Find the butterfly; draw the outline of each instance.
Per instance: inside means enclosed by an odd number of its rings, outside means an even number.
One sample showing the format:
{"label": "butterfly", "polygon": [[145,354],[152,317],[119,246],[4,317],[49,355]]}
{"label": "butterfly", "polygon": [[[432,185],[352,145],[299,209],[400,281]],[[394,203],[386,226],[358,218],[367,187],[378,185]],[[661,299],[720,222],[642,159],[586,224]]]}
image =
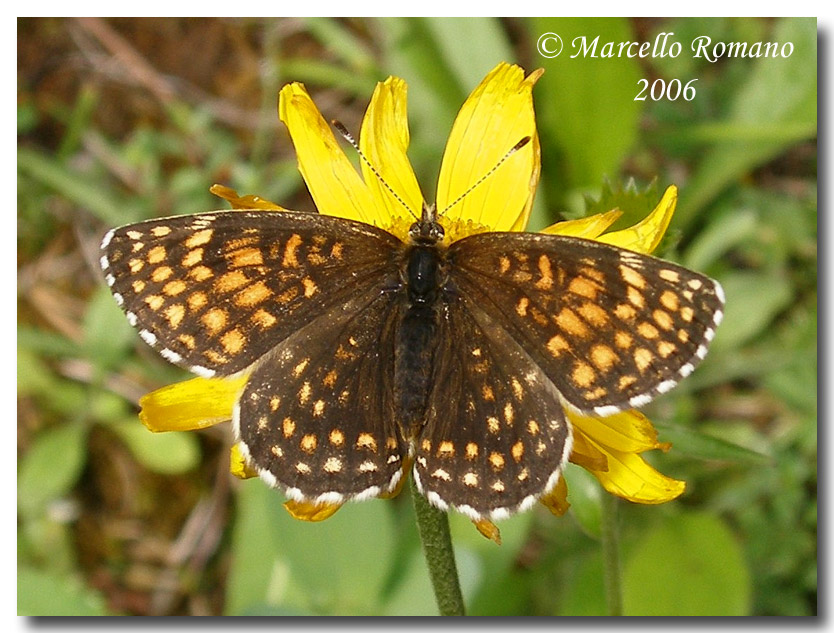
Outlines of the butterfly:
{"label": "butterfly", "polygon": [[457,510],[474,520],[499,519],[524,510],[555,486],[571,451],[572,437],[565,407],[589,416],[605,416],[643,405],[670,389],[702,360],[722,318],[724,297],[719,283],[679,265],[603,243],[575,237],[517,232],[482,232],[448,243],[436,208],[426,204],[404,240],[380,228],[352,220],[312,213],[234,210],[157,219],[110,230],[102,242],[101,267],[113,295],[142,339],[168,360],[203,377],[249,375],[233,411],[233,429],[246,460],[266,482],[298,502],[338,503],[378,496],[395,490],[410,469],[420,492],[436,507]]}

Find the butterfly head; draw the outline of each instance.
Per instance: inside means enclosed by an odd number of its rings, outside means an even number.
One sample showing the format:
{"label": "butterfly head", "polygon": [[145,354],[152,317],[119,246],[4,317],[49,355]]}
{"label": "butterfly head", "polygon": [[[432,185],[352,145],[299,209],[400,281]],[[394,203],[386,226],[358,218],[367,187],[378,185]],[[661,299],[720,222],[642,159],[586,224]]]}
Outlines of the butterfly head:
{"label": "butterfly head", "polygon": [[435,205],[424,203],[421,218],[412,225],[409,230],[409,237],[414,244],[435,244],[443,240],[445,233],[444,229],[437,220],[437,214]]}

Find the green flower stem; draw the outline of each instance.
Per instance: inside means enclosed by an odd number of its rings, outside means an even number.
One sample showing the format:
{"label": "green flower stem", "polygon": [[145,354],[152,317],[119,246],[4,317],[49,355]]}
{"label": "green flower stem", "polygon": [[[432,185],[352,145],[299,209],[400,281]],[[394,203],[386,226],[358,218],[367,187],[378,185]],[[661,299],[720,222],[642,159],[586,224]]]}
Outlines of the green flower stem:
{"label": "green flower stem", "polygon": [[447,616],[464,616],[464,605],[451,540],[448,517],[446,513],[429,504],[426,498],[418,491],[413,477],[410,478],[411,494],[413,499],[419,532],[440,615]]}
{"label": "green flower stem", "polygon": [[623,616],[623,611],[620,560],[619,555],[618,500],[615,496],[603,491],[601,505],[602,514],[601,521],[601,532],[605,591],[609,616]]}

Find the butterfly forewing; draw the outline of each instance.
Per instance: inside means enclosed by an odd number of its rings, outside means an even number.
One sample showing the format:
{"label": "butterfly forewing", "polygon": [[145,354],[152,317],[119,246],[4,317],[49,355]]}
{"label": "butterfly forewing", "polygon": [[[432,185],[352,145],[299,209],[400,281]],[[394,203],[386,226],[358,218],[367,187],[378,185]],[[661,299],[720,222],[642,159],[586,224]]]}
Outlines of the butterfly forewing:
{"label": "butterfly forewing", "polygon": [[459,296],[448,304],[447,317],[440,324],[435,361],[435,372],[425,426],[417,441],[414,468],[420,490],[436,505],[445,508],[449,503],[472,518],[504,518],[513,512],[525,509],[556,484],[560,471],[570,452],[570,433],[556,388],[539,367],[503,327],[467,297]]}
{"label": "butterfly forewing", "polygon": [[361,223],[311,213],[255,211],[229,211],[154,220],[113,230],[103,239],[101,264],[111,290],[142,338],[169,360],[203,376],[230,375],[248,367],[285,338],[330,307],[348,301],[358,289],[383,286],[391,270],[392,253],[403,244],[389,233]]}
{"label": "butterfly forewing", "polygon": [[707,277],[671,263],[601,243],[575,238],[524,233],[480,233],[451,244],[449,254],[451,282],[461,294],[472,299],[505,328],[550,378],[564,399],[579,411],[601,415],[643,405],[687,375],[704,356],[722,315],[723,295],[719,285]]}
{"label": "butterfly forewing", "polygon": [[395,295],[374,288],[316,318],[278,345],[250,376],[233,420],[244,450],[265,481],[284,489],[291,498],[330,503],[371,496],[390,491],[400,480],[407,448],[394,419],[393,386],[393,334],[399,306]]}

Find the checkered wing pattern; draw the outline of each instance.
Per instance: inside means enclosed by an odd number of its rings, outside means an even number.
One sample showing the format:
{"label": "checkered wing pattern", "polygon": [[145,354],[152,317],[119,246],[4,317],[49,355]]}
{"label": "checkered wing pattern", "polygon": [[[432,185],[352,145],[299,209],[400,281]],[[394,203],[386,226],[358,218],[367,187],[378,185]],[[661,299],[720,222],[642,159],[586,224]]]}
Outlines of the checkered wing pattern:
{"label": "checkered wing pattern", "polygon": [[566,402],[581,412],[604,415],[644,405],[657,395],[669,390],[704,358],[722,316],[723,294],[720,286],[709,278],[669,262],[597,242],[575,238],[525,233],[482,233],[452,243],[448,254],[452,281],[458,292],[487,312],[517,342],[550,379]]}
{"label": "checkered wing pattern", "polygon": [[373,290],[359,294],[348,302],[318,316],[285,340],[254,370],[240,399],[233,421],[244,450],[264,480],[283,489],[293,499],[332,503],[375,496],[395,489],[403,473],[403,459],[408,449],[395,421],[393,397],[394,330],[400,304],[392,294]]}
{"label": "checkered wing pattern", "polygon": [[416,445],[414,472],[420,489],[434,505],[445,509],[449,504],[473,519],[485,518],[500,519],[527,508],[557,483],[562,466],[570,454],[571,435],[556,388],[542,370],[508,333],[503,322],[497,321],[468,297],[460,296],[448,305],[447,318],[441,322],[435,359],[436,369],[425,426]]}
{"label": "checkered wing pattern", "polygon": [[367,225],[317,214],[291,212],[229,211],[159,219],[115,229],[103,239],[101,263],[107,282],[131,324],[138,328],[141,337],[169,360],[203,377],[231,375],[248,367],[306,323],[336,305],[345,304],[362,287],[384,287],[387,275],[397,274],[392,258],[402,243],[390,234]]}

